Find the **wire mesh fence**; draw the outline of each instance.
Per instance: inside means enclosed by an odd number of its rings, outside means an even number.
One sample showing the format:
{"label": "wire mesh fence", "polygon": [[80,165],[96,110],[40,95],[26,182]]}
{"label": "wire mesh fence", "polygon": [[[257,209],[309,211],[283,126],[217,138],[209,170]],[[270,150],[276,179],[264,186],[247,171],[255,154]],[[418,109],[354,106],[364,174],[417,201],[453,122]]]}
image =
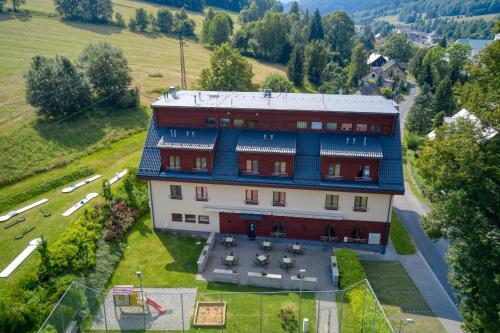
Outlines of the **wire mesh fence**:
{"label": "wire mesh fence", "polygon": [[264,332],[269,333],[281,332],[354,333],[362,332],[371,333],[393,333],[394,331],[368,281],[364,280],[346,290],[336,291],[315,291],[223,292],[198,292],[193,288],[167,288],[133,288],[129,294],[117,295],[114,289],[103,293],[73,282],[54,308],[38,332],[53,333],[151,331],[192,332]]}

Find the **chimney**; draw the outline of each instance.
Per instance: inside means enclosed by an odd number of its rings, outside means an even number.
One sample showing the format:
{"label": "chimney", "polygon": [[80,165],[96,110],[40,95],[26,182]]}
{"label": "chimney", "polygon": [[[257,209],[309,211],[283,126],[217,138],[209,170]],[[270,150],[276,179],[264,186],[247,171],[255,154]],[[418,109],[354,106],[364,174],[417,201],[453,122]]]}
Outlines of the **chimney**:
{"label": "chimney", "polygon": [[366,147],[367,138],[365,135],[364,140],[364,146]]}
{"label": "chimney", "polygon": [[269,98],[273,97],[272,96],[272,89],[267,88],[265,89],[264,90],[264,97]]}
{"label": "chimney", "polygon": [[195,95],[193,95],[194,99],[194,103],[196,106],[197,102],[197,96]]}
{"label": "chimney", "polygon": [[201,101],[203,99],[201,98],[202,94],[200,90],[198,93],[199,100]]}
{"label": "chimney", "polygon": [[171,96],[175,99],[179,98],[178,97],[176,93],[176,88],[175,86],[171,86],[169,89]]}

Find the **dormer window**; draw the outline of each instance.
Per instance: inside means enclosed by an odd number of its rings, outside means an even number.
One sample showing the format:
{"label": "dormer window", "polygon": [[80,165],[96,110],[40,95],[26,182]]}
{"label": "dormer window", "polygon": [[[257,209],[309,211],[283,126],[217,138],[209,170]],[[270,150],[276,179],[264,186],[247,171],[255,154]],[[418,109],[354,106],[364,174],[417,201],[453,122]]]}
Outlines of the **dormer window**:
{"label": "dormer window", "polygon": [[357,124],[356,125],[356,131],[359,132],[366,132],[368,127],[368,125],[367,124],[359,123]]}
{"label": "dormer window", "polygon": [[341,128],[342,131],[347,132],[351,132],[352,130],[352,123],[342,123]]}
{"label": "dormer window", "polygon": [[337,129],[337,123],[333,122],[329,122],[327,123],[327,127],[326,129],[330,131],[336,131]]}
{"label": "dormer window", "polygon": [[226,127],[230,126],[230,119],[228,118],[221,118],[220,121],[220,126],[222,127]]}
{"label": "dormer window", "polygon": [[170,156],[169,159],[169,164],[168,169],[173,170],[179,170],[181,169],[180,158],[179,156]]}
{"label": "dormer window", "polygon": [[330,178],[340,178],[341,176],[341,165],[339,164],[330,163],[328,166],[328,171],[327,176]]}
{"label": "dormer window", "polygon": [[205,119],[205,125],[208,126],[215,126],[216,124],[216,118],[210,117]]}
{"label": "dormer window", "polygon": [[196,157],[195,162],[195,171],[207,171],[207,159],[204,157]]}
{"label": "dormer window", "polygon": [[278,176],[286,176],[287,174],[287,163],[282,161],[275,161],[274,164],[274,171],[273,175]]}
{"label": "dormer window", "polygon": [[372,132],[375,133],[380,133],[382,129],[382,126],[379,124],[372,124],[371,129]]}
{"label": "dormer window", "polygon": [[370,180],[370,166],[368,165],[361,165],[363,166],[359,166],[357,174],[356,179],[361,180]]}
{"label": "dormer window", "polygon": [[246,160],[246,168],[245,173],[250,174],[258,174],[258,160]]}
{"label": "dormer window", "polygon": [[308,125],[307,121],[297,121],[297,129],[307,129]]}

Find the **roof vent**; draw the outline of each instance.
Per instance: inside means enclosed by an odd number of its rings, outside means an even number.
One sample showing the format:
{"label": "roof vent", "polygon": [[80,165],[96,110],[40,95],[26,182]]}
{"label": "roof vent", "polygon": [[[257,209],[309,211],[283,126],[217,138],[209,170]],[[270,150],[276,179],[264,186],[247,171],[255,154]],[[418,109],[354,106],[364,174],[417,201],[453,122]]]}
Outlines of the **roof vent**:
{"label": "roof vent", "polygon": [[175,139],[176,135],[176,131],[174,128],[173,132],[173,136]]}
{"label": "roof vent", "polygon": [[210,93],[209,96],[209,98],[219,98],[219,93]]}
{"label": "roof vent", "polygon": [[264,90],[264,97],[269,98],[273,97],[272,96],[272,89],[267,88],[265,89]]}
{"label": "roof vent", "polygon": [[356,138],[353,138],[352,142],[353,146],[356,142]]}
{"label": "roof vent", "polygon": [[179,98],[178,97],[176,93],[176,88],[175,86],[171,86],[169,89],[170,95],[175,99]]}
{"label": "roof vent", "polygon": [[364,140],[364,146],[366,147],[367,138],[365,135]]}
{"label": "roof vent", "polygon": [[173,131],[171,128],[170,133],[170,137],[173,137]]}
{"label": "roof vent", "polygon": [[192,134],[192,138],[193,137],[195,136],[195,132],[193,130],[191,134]]}
{"label": "roof vent", "polygon": [[263,135],[264,141],[267,141],[267,134],[265,134]]}
{"label": "roof vent", "polygon": [[270,136],[270,140],[273,141],[274,137],[274,136],[272,133]]}
{"label": "roof vent", "polygon": [[349,144],[349,138],[346,138],[346,144]]}
{"label": "roof vent", "polygon": [[189,137],[189,131],[186,131],[186,137]]}

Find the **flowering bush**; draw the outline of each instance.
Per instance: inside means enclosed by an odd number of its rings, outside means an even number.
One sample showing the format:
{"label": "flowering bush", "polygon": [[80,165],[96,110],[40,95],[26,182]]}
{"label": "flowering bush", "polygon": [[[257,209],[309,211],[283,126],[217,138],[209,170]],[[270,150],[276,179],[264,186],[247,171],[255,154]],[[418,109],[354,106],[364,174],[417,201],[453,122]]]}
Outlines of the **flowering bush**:
{"label": "flowering bush", "polygon": [[104,232],[103,236],[105,240],[110,240],[121,241],[126,233],[128,231],[135,221],[135,212],[122,201],[116,201],[110,204],[109,211],[109,217],[105,223]]}

